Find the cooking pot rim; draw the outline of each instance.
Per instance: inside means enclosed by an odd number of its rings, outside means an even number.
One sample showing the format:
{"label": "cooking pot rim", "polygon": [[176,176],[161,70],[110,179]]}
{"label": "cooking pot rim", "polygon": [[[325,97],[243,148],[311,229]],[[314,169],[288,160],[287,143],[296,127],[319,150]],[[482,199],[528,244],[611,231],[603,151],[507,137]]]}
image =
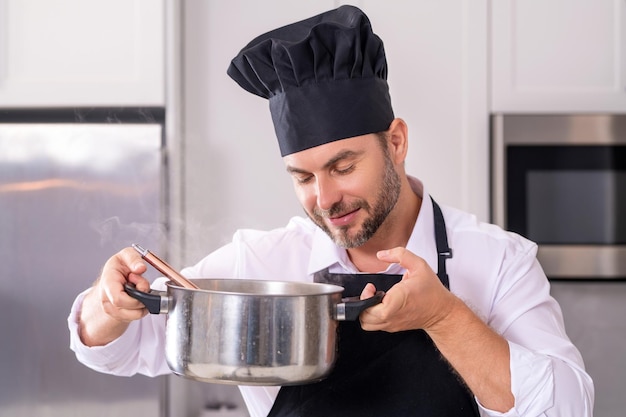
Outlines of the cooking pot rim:
{"label": "cooking pot rim", "polygon": [[[201,288],[195,289],[185,288],[177,285],[171,281],[166,281],[166,286],[171,289],[176,291],[208,293],[223,295],[248,296],[294,297],[305,296],[323,296],[342,293],[345,288],[332,284],[308,282],[277,280],[245,279],[241,278],[191,278],[189,279]],[[204,288],[211,284],[226,288]],[[244,288],[247,285],[252,288]]]}

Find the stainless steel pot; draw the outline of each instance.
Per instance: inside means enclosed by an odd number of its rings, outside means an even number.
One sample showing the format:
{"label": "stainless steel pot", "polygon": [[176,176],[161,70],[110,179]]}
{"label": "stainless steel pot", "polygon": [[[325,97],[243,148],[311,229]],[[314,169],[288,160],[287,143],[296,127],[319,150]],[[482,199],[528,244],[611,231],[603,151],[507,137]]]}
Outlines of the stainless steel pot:
{"label": "stainless steel pot", "polygon": [[356,320],[363,310],[382,301],[383,292],[367,300],[341,299],[342,287],[328,284],[232,279],[193,279],[199,289],[188,289],[167,283],[167,292],[143,293],[128,285],[126,292],[141,301],[152,314],[168,313],[166,329],[166,360],[171,370],[181,376],[200,381],[244,385],[291,385],[317,381],[327,376],[333,367],[336,357],[337,320]]}

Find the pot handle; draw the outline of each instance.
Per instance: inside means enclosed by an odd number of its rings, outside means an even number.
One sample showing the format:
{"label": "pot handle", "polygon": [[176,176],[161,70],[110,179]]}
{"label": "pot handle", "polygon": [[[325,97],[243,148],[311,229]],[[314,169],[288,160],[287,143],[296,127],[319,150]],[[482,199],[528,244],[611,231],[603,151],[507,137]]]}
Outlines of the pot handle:
{"label": "pot handle", "polygon": [[124,286],[125,292],[130,296],[141,302],[148,310],[152,314],[156,314],[167,313],[169,309],[169,297],[162,295],[166,293],[152,290],[148,293],[136,289],[134,285],[130,283],[126,283]]}
{"label": "pot handle", "polygon": [[366,309],[382,302],[385,292],[383,291],[377,291],[372,297],[362,300],[361,301],[359,296],[343,298],[341,303],[337,304],[336,309],[336,319],[340,321],[353,321],[357,320],[361,312],[362,312]]}

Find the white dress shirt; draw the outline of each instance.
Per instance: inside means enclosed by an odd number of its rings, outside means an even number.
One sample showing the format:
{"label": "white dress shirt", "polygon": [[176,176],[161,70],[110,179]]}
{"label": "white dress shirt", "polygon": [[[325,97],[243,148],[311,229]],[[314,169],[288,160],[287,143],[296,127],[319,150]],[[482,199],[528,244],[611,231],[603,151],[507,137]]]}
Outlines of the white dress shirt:
{"label": "white dress shirt", "polygon": [[[549,295],[549,283],[536,258],[536,244],[496,226],[478,222],[475,217],[461,211],[442,205],[449,244],[453,251],[453,257],[447,261],[450,290],[467,304],[486,323],[508,340],[510,348],[510,368],[515,407],[506,413],[495,412],[478,405],[482,416],[592,416],[594,390],[592,380],[585,371],[581,355],[566,336],[560,305]],[[328,267],[331,272],[358,273],[344,249],[337,247],[328,236],[308,219],[297,217],[290,220],[286,227],[268,231],[240,230],[236,232],[232,242],[204,258],[197,264],[182,271],[185,276],[192,278],[233,278],[286,280],[312,282],[314,273]],[[77,329],[77,318],[85,292],[77,297],[68,319],[71,336],[70,344],[80,362],[97,371],[126,376],[138,373],[150,376],[171,373],[165,361],[165,315],[150,315],[141,320],[133,322],[121,337],[105,346],[89,348],[81,343]],[[406,248],[425,260],[437,272],[437,256],[434,235],[433,208],[421,182],[411,177],[413,190],[425,199]],[[267,416],[280,387],[241,386],[240,390],[252,417]],[[402,274],[404,270],[394,263],[383,273]],[[165,280],[157,279],[152,287],[162,289]]]}

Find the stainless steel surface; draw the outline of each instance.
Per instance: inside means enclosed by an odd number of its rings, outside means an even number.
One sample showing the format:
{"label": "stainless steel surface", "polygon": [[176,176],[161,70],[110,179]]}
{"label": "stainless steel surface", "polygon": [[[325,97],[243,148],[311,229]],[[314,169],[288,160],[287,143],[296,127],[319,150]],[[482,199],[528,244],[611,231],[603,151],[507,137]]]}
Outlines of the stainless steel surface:
{"label": "stainless steel surface", "polygon": [[166,334],[166,358],[171,369],[177,374],[199,381],[251,385],[286,385],[317,380],[326,376],[334,364],[337,321],[333,320],[335,306],[341,301],[342,288],[334,285],[287,282],[236,280],[193,280],[203,290],[191,290],[168,285],[168,292],[172,300],[168,315]]}
{"label": "stainless steel surface", "polygon": [[498,225],[505,226],[507,222],[506,215],[506,200],[505,195],[506,169],[505,150],[507,145],[591,145],[614,144],[626,144],[626,114],[614,115],[540,115],[494,114],[491,120],[492,150],[491,148],[492,161],[491,192],[492,221]]}
{"label": "stainless steel surface", "polygon": [[70,349],[66,320],[74,297],[94,282],[106,258],[138,239],[154,247],[160,247],[163,242],[161,160],[161,125],[1,124],[0,130],[0,263],[3,268],[0,283],[0,335],[0,417],[112,416],[161,415],[165,379],[141,377],[123,378],[97,373],[79,363]]}
{"label": "stainless steel surface", "polygon": [[493,122],[498,125],[497,137],[504,144],[558,145],[562,144],[579,145],[590,145],[613,144],[617,143],[626,144],[626,114],[586,114],[564,115],[505,115],[499,114],[494,116]]}
{"label": "stainless steel surface", "polygon": [[492,137],[491,144],[492,145],[491,154],[492,159],[491,164],[491,220],[502,227],[506,227],[506,199],[505,194],[506,168],[504,126],[504,116],[500,114],[492,116],[491,124],[491,133]]}
{"label": "stainless steel surface", "polygon": [[626,277],[626,246],[574,245],[540,245],[537,256],[545,271],[552,272],[557,271],[560,276],[571,278],[588,279],[591,277],[605,279],[609,279],[619,277]]}
{"label": "stainless steel surface", "polygon": [[[491,217],[493,222],[507,229],[506,183],[507,179],[506,146],[511,145],[605,145],[626,144],[626,114],[529,115],[513,114],[495,114],[491,120],[491,132],[492,136]],[[560,245],[540,244],[538,257],[547,275],[551,278],[626,278],[626,245]]]}
{"label": "stainless steel surface", "polygon": [[[171,370],[181,376],[197,381],[244,385],[288,385],[314,381],[324,378],[334,366],[336,350],[337,308],[341,303],[342,287],[328,284],[234,279],[193,279],[200,289],[186,289],[167,282],[167,292],[142,293],[133,288],[126,289],[129,294],[145,303],[151,313],[158,314],[157,304],[160,298],[161,310],[168,310],[166,330],[166,359]],[[381,295],[371,299],[349,303],[354,317],[362,310],[382,299]],[[167,306],[163,308],[164,299]]]}
{"label": "stainless steel surface", "polygon": [[161,296],[160,299],[159,311],[158,314],[167,314],[169,311],[170,306],[172,301],[170,296]]}
{"label": "stainless steel surface", "polygon": [[340,321],[342,321],[346,319],[346,305],[345,303],[341,303],[336,306],[336,319]]}

